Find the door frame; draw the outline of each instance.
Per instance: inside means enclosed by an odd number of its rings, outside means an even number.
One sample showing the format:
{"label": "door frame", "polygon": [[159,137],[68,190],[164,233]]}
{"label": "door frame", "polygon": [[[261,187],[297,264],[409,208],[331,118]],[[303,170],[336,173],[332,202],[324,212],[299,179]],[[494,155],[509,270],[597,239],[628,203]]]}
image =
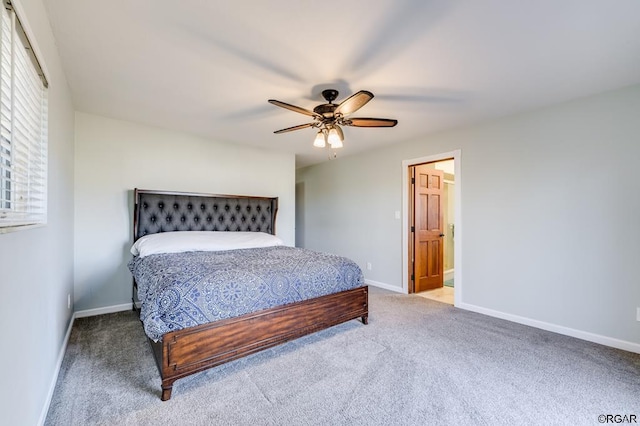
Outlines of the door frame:
{"label": "door frame", "polygon": [[410,200],[409,167],[425,163],[431,163],[445,160],[453,158],[455,175],[454,198],[455,211],[454,213],[455,223],[454,246],[454,306],[458,306],[463,303],[462,256],[462,205],[461,198],[462,182],[461,159],[461,149],[453,151],[416,158],[408,159],[402,161],[402,269],[402,288],[404,293],[409,293],[409,224],[411,212]]}

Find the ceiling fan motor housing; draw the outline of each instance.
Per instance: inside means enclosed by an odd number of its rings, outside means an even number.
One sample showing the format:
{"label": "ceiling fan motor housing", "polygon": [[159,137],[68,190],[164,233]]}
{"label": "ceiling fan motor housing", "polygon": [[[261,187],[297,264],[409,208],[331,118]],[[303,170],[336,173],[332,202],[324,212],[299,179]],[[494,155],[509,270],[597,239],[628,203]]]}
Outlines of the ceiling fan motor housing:
{"label": "ceiling fan motor housing", "polygon": [[319,105],[314,108],[313,111],[318,114],[322,115],[326,119],[334,119],[334,112],[338,105],[332,103],[337,97],[339,93],[336,89],[327,89],[322,91],[322,95],[328,103]]}
{"label": "ceiling fan motor housing", "polygon": [[313,111],[318,114],[322,115],[325,119],[333,118],[334,116],[334,111],[338,105],[329,103],[327,104],[322,104],[315,107]]}

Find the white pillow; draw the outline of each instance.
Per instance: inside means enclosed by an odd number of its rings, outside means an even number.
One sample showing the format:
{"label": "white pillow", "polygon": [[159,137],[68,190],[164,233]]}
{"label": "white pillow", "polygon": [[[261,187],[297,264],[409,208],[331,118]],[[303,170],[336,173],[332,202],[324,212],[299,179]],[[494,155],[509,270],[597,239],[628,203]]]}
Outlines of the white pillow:
{"label": "white pillow", "polygon": [[140,238],[134,243],[131,249],[131,253],[136,256],[143,257],[153,254],[166,253],[175,253],[193,251],[219,251],[237,249],[277,246],[284,244],[282,240],[273,235],[261,232],[213,231],[175,231],[147,235]]}

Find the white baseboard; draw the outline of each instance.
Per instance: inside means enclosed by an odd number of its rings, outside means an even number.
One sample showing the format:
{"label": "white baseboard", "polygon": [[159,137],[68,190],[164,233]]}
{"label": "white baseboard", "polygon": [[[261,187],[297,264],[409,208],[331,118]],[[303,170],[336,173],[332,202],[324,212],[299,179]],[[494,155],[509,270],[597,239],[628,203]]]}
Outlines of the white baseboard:
{"label": "white baseboard", "polygon": [[365,279],[365,284],[384,289],[399,293],[405,294],[404,289],[403,291],[402,287],[395,286],[388,284],[367,279]]}
{"label": "white baseboard", "polygon": [[444,270],[444,281],[446,281],[454,278],[454,269]]}
{"label": "white baseboard", "polygon": [[118,305],[114,305],[106,307],[92,309],[77,311],[75,313],[75,318],[80,318],[93,316],[112,313],[130,310],[133,308],[130,302],[128,303]]}
{"label": "white baseboard", "polygon": [[506,313],[466,303],[461,303],[455,307],[467,310],[510,321],[541,329],[576,338],[623,350],[640,354],[640,344],[609,337],[596,334],[541,321]]}
{"label": "white baseboard", "polygon": [[69,323],[63,342],[62,346],[59,352],[54,372],[44,404],[38,421],[38,425],[40,426],[44,425],[50,406],[53,395],[61,367],[67,347],[70,336],[71,331],[75,320],[75,312],[71,317]]}

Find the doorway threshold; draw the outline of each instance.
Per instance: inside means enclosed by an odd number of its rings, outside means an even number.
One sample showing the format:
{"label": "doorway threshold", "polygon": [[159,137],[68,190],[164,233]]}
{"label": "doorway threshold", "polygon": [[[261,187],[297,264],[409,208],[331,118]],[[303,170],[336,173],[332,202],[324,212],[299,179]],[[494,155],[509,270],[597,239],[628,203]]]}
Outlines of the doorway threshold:
{"label": "doorway threshold", "polygon": [[454,306],[454,288],[445,286],[440,288],[425,291],[417,293],[415,295],[436,301],[449,304]]}

